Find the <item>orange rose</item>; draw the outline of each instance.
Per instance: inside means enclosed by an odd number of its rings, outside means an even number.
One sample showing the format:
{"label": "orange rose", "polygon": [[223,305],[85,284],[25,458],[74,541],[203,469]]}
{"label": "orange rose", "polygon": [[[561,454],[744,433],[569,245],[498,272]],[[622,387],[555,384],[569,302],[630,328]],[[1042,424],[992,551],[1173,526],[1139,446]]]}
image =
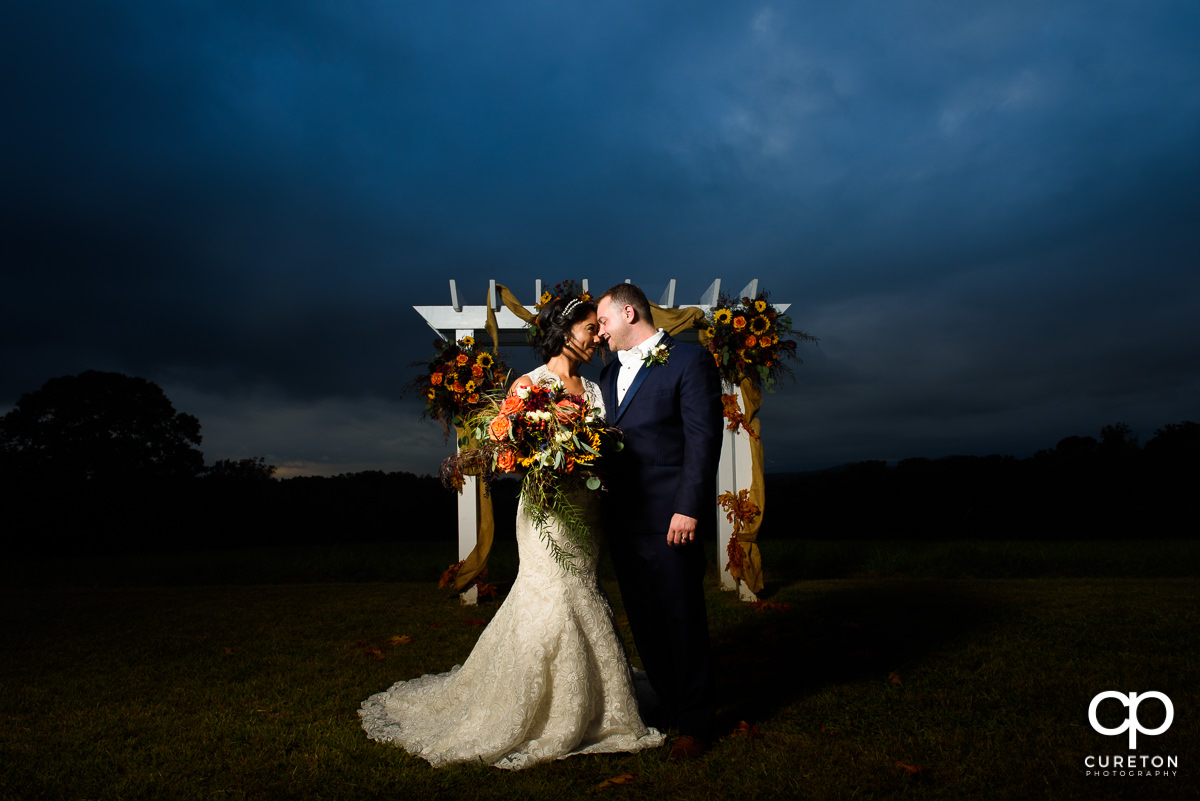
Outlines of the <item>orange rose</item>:
{"label": "orange rose", "polygon": [[759,343],[761,347],[766,348],[770,347],[773,341],[772,341],[771,337],[764,335],[759,339]]}
{"label": "orange rose", "polygon": [[516,395],[509,395],[504,400],[500,408],[500,415],[510,415],[515,413],[524,409],[524,401]]}
{"label": "orange rose", "polygon": [[494,418],[489,427],[490,438],[496,441],[502,441],[507,439],[511,429],[511,420],[502,414]]}
{"label": "orange rose", "polygon": [[583,408],[577,403],[573,401],[564,399],[556,403],[554,411],[559,420],[566,421],[579,417],[583,413]]}
{"label": "orange rose", "polygon": [[430,379],[430,383],[434,386],[438,386],[442,384],[443,380],[443,374],[440,372],[436,372],[431,375]]}
{"label": "orange rose", "polygon": [[745,347],[749,348],[754,346],[759,342],[753,334],[751,334],[746,337],[745,342]]}
{"label": "orange rose", "polygon": [[736,330],[740,330],[746,327],[747,322],[745,317],[741,315],[737,315],[733,321],[733,325]]}
{"label": "orange rose", "polygon": [[516,452],[511,449],[505,449],[498,455],[496,468],[504,472],[514,472],[516,465]]}
{"label": "orange rose", "polygon": [[482,377],[484,373],[482,366],[476,363],[471,366],[471,376],[478,379]]}
{"label": "orange rose", "polygon": [[456,358],[456,363],[461,366],[468,364],[469,358],[465,353],[460,353]]}
{"label": "orange rose", "polygon": [[479,397],[477,393],[472,393],[468,398],[468,403],[473,405],[479,403]]}
{"label": "orange rose", "polygon": [[452,391],[460,394],[465,392],[465,388],[457,379],[451,387]]}

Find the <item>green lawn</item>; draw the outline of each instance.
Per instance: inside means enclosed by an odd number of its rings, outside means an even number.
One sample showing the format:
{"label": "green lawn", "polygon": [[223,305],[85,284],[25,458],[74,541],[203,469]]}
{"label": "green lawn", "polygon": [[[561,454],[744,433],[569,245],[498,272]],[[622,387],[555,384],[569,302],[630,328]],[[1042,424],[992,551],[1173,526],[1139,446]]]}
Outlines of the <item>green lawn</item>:
{"label": "green lawn", "polygon": [[[494,606],[462,607],[424,581],[247,584],[251,573],[226,572],[227,585],[191,585],[179,575],[182,556],[142,557],[134,582],[78,581],[79,565],[64,567],[72,582],[36,580],[29,566],[8,584],[0,617],[0,798],[311,798],[334,799],[496,798],[563,799],[592,794],[621,798],[912,798],[923,799],[1196,798],[1200,793],[1200,584],[1195,577],[1080,578],[915,578],[895,565],[928,563],[927,554],[884,559],[891,567],[842,558],[853,577],[808,579],[795,567],[777,573],[768,608],[754,609],[713,588],[710,608],[721,695],[721,740],[703,760],[682,765],[663,763],[661,753],[575,758],[513,774],[474,766],[432,770],[424,762],[364,738],[355,713],[360,700],[402,678],[445,669],[465,658]],[[1160,737],[1140,736],[1138,754],[1179,756],[1177,777],[1085,777],[1084,757],[1129,753],[1125,737],[1101,737],[1087,724],[1088,701],[1101,690],[1165,692],[1174,702],[1175,723]],[[389,568],[401,574],[416,564],[441,565],[443,549],[407,546],[414,551]],[[287,580],[294,570],[283,553],[262,574],[262,579]],[[600,789],[601,781],[632,773],[631,783]],[[1157,710],[1149,702],[1140,712],[1148,729]],[[333,576],[347,567],[327,554]],[[1117,725],[1116,709],[1106,709],[1105,725]]]}

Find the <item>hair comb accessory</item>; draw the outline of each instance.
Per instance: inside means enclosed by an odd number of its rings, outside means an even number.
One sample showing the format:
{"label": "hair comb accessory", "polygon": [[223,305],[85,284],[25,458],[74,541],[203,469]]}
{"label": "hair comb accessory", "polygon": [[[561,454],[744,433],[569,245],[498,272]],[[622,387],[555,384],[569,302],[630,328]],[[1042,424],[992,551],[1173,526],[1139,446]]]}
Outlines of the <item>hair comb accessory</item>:
{"label": "hair comb accessory", "polygon": [[566,318],[573,310],[576,306],[580,305],[581,302],[577,297],[569,302],[560,314],[561,317]]}

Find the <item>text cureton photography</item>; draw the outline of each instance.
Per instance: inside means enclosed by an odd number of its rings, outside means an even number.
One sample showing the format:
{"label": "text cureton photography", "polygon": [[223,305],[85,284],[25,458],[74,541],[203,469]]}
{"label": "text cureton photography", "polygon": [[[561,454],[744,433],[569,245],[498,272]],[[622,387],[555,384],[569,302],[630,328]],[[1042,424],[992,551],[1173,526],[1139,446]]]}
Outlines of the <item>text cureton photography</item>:
{"label": "text cureton photography", "polygon": [[[1107,736],[1116,736],[1127,733],[1129,750],[1136,750],[1138,734],[1156,736],[1165,733],[1174,721],[1175,711],[1172,701],[1166,694],[1156,691],[1123,693],[1115,691],[1106,691],[1093,696],[1088,711],[1088,721],[1094,731]],[[1084,758],[1085,775],[1091,777],[1173,777],[1178,775],[1179,759],[1177,755],[1128,754],[1090,754]],[[1156,709],[1151,726],[1143,725],[1138,713],[1139,706],[1145,699],[1152,699],[1161,705],[1161,721]],[[1107,726],[1100,718],[1103,713],[1106,723],[1113,714],[1125,714],[1124,719],[1117,726]],[[1123,711],[1117,711],[1116,704],[1123,706]],[[1116,702],[1105,705],[1105,701]],[[1105,713],[1099,712],[1103,706]]]}

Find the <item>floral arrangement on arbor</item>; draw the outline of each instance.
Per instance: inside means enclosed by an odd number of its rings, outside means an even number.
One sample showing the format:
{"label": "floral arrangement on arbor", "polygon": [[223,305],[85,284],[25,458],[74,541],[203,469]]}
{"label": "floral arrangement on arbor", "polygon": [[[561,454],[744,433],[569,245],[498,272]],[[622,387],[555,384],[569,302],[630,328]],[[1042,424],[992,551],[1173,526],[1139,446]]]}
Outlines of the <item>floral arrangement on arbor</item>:
{"label": "floral arrangement on arbor", "polygon": [[772,393],[779,378],[792,372],[785,360],[796,359],[797,340],[816,342],[816,338],[802,332],[792,330],[790,317],[779,312],[767,299],[767,293],[763,292],[753,298],[745,297],[735,300],[722,296],[707,316],[708,327],[702,340],[713,356],[723,381],[735,385],[747,378],[757,386]]}
{"label": "floral arrangement on arbor", "polygon": [[727,553],[728,561],[725,568],[735,579],[742,580],[745,568],[745,554],[736,537],[761,513],[759,507],[749,499],[749,489],[742,489],[736,494],[729,491],[722,493],[718,499],[719,504],[726,513],[726,517],[733,525],[733,535],[727,543]]}
{"label": "floral arrangement on arbor", "polygon": [[759,439],[760,435],[754,428],[749,425],[739,403],[738,394],[722,394],[723,415],[727,422],[726,429],[735,432],[741,428],[753,439]]}
{"label": "floral arrangement on arbor", "polygon": [[436,354],[430,361],[419,363],[426,368],[424,374],[415,379],[414,384],[425,396],[424,416],[441,422],[447,433],[451,425],[459,426],[486,405],[488,394],[505,388],[509,371],[502,358],[477,345],[473,337],[466,336],[456,341],[435,341]]}
{"label": "floral arrangement on arbor", "polygon": [[[617,430],[608,428],[584,396],[570,394],[558,383],[552,386],[520,386],[509,396],[490,395],[485,406],[467,422],[478,443],[443,461],[442,481],[452,487],[463,473],[480,475],[487,484],[499,474],[523,472],[522,495],[524,508],[558,563],[570,572],[575,551],[588,551],[592,546],[591,529],[571,497],[581,491],[602,489],[602,482],[595,465],[605,448],[620,449]],[[558,521],[570,548],[563,547],[551,536],[551,517]]]}

